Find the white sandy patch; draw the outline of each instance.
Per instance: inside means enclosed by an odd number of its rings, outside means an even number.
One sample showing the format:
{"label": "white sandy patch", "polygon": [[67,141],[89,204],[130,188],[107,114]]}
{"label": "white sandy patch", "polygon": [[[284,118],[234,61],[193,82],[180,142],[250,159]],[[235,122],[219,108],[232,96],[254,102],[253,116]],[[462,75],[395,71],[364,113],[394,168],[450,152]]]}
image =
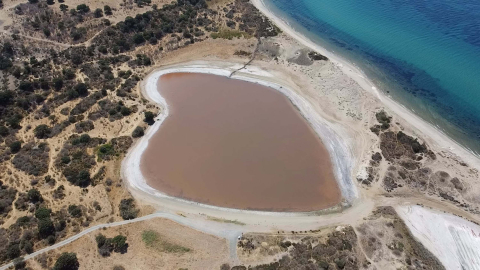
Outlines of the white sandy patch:
{"label": "white sandy patch", "polygon": [[252,4],[277,25],[284,32],[300,42],[304,45],[317,52],[328,57],[342,72],[351,78],[361,86],[365,90],[375,95],[382,103],[385,107],[392,111],[405,120],[405,122],[415,128],[418,133],[426,135],[424,139],[428,141],[429,145],[435,145],[436,148],[446,150],[460,157],[465,161],[476,168],[480,168],[480,159],[470,150],[456,142],[441,131],[438,126],[435,126],[427,122],[410,110],[392,99],[377,88],[375,84],[367,78],[363,71],[354,64],[315,43],[308,38],[293,29],[286,20],[279,17],[275,14],[265,5],[264,0],[251,0]]}
{"label": "white sandy patch", "polygon": [[396,208],[398,214],[404,221],[413,235],[431,252],[442,262],[446,269],[459,270],[480,270],[480,226],[459,217],[438,211],[430,210],[420,206],[402,206]]}
{"label": "white sandy patch", "polygon": [[[180,72],[201,73],[229,76],[231,72],[242,67],[242,65],[224,63],[220,66],[215,66],[215,62],[205,62],[201,64],[194,63],[157,69],[145,78],[141,85],[142,94],[148,99],[159,104],[162,108],[161,112],[153,126],[147,129],[145,136],[141,138],[129,152],[122,163],[122,177],[131,189],[145,193],[153,197],[172,200],[181,203],[228,211],[252,213],[267,215],[295,215],[295,213],[282,213],[255,211],[249,211],[217,207],[198,203],[169,196],[149,186],[142,174],[140,168],[141,157],[148,145],[149,140],[152,136],[159,128],[169,113],[168,105],[163,97],[159,93],[157,85],[159,78],[164,74]],[[342,138],[337,131],[341,131],[341,127],[332,124],[320,117],[306,100],[294,92],[287,88],[271,81],[272,75],[268,72],[255,67],[249,66],[248,72],[244,73],[244,69],[234,74],[233,78],[261,84],[278,90],[287,96],[309,122],[321,139],[328,150],[332,159],[335,175],[342,193],[346,205],[351,205],[353,201],[357,196],[357,190],[351,178],[351,172],[353,161],[349,147],[345,141],[350,140],[347,138]]]}

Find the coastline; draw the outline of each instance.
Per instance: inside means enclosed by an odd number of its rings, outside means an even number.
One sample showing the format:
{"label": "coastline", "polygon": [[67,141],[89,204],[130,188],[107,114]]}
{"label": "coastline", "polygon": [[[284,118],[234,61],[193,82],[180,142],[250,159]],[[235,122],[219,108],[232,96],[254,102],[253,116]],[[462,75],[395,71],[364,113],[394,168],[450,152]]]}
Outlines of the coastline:
{"label": "coastline", "polygon": [[170,196],[152,188],[146,182],[141,172],[140,167],[141,156],[148,145],[148,141],[159,128],[169,113],[168,105],[165,100],[160,94],[157,87],[158,79],[165,74],[177,72],[187,72],[213,74],[223,76],[229,76],[234,71],[243,66],[239,64],[220,62],[217,67],[213,61],[203,63],[188,63],[175,66],[169,66],[157,69],[151,72],[142,83],[140,88],[144,97],[162,107],[154,125],[147,129],[145,134],[130,150],[122,163],[121,176],[132,191],[136,191],[155,199],[164,199],[187,206],[199,206],[203,208],[232,212],[238,212],[274,216],[314,215],[341,211],[343,208],[351,206],[358,195],[355,184],[351,178],[354,160],[345,141],[334,127],[330,126],[328,122],[320,117],[304,98],[284,86],[273,81],[273,76],[265,71],[251,67],[236,73],[232,78],[261,84],[275,89],[285,95],[299,111],[323,142],[328,151],[331,158],[336,180],[342,194],[342,201],[339,205],[326,209],[310,212],[274,212],[236,209],[215,206],[199,203]]}
{"label": "coastline", "polygon": [[408,126],[414,128],[416,133],[424,135],[423,138],[429,145],[434,145],[439,149],[446,150],[450,152],[464,160],[469,164],[480,169],[480,156],[476,155],[472,150],[467,148],[448,136],[438,128],[432,124],[426,121],[412,111],[385,94],[364,74],[361,69],[344,59],[340,56],[326,49],[295,30],[291,27],[287,21],[273,13],[266,5],[263,0],[251,0],[252,4],[262,13],[271,20],[285,33],[299,42],[303,45],[325,56],[346,75],[355,81],[362,88],[367,92],[374,95],[386,108],[402,118],[404,123],[408,123]]}

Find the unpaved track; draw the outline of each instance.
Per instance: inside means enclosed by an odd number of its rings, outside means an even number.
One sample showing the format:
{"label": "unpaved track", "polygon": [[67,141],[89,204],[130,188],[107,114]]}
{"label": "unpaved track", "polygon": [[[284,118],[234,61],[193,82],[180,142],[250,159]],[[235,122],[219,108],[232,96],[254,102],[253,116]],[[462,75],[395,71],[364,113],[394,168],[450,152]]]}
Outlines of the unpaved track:
{"label": "unpaved track", "polygon": [[[478,222],[480,221],[478,217],[469,214],[452,206],[446,205],[441,202],[422,197],[413,196],[402,198],[398,198],[378,196],[373,199],[360,199],[351,207],[339,213],[305,216],[288,216],[288,212],[283,216],[266,216],[263,217],[256,215],[250,217],[239,215],[235,212],[218,212],[210,211],[213,209],[192,208],[190,213],[181,212],[181,215],[174,212],[159,212],[131,220],[96,225],[85,230],[71,237],[53,245],[37,251],[31,254],[24,256],[25,261],[47,252],[67,245],[87,234],[103,228],[115,227],[148,220],[156,218],[163,218],[168,219],[193,229],[209,234],[226,239],[229,249],[231,264],[240,264],[236,251],[237,238],[244,233],[254,232],[259,233],[267,233],[281,231],[289,232],[292,231],[303,231],[314,230],[326,227],[345,225],[350,225],[355,226],[361,224],[371,213],[377,206],[405,206],[418,204],[456,214]],[[226,220],[241,220],[246,225],[240,225],[223,222],[212,221],[208,218],[219,215]],[[0,270],[4,270],[14,265],[12,261],[11,263],[1,266]]]}
{"label": "unpaved track", "polygon": [[[230,259],[235,262],[239,260],[236,255],[236,246],[237,238],[243,233],[239,230],[235,230],[234,226],[226,226],[230,229],[220,229],[214,224],[207,224],[215,222],[206,222],[198,221],[177,215],[159,212],[131,220],[96,225],[85,230],[71,237],[53,245],[24,256],[24,260],[31,259],[39,255],[64,246],[69,244],[87,234],[103,228],[115,227],[157,218],[165,218],[176,222],[183,225],[202,232],[227,239],[231,258]],[[1,266],[0,270],[4,270],[14,265],[12,261],[11,263]]]}

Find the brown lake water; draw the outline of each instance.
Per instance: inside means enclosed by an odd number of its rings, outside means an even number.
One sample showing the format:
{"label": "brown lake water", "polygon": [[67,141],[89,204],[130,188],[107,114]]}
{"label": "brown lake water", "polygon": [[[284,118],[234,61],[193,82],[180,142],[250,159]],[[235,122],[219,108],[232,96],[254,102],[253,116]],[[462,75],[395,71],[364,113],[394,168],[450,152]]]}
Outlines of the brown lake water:
{"label": "brown lake water", "polygon": [[334,206],[340,202],[341,194],[335,179],[329,154],[325,147],[314,131],[298,111],[284,95],[271,88],[257,84],[215,75],[188,73],[173,73],[162,76],[159,80],[159,91],[169,105],[169,115],[155,134],[150,138],[148,146],[141,159],[141,171],[150,186],[169,195],[206,204],[231,208],[272,211],[314,211]]}

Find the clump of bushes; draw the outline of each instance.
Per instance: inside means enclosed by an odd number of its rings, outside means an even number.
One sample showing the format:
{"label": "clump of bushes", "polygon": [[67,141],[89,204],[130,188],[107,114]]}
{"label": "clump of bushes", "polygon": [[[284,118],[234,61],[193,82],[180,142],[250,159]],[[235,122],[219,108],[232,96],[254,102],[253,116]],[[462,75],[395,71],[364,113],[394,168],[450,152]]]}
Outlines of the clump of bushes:
{"label": "clump of bushes", "polygon": [[317,61],[321,60],[323,61],[327,61],[328,59],[327,57],[316,52],[312,51],[308,53],[308,55],[311,60]]}
{"label": "clump of bushes", "polygon": [[110,256],[111,252],[125,253],[127,250],[128,246],[127,242],[126,244],[127,239],[126,237],[122,235],[118,235],[112,238],[108,238],[102,234],[100,234],[96,236],[96,238],[97,246],[99,254],[104,257]]}
{"label": "clump of bushes", "polygon": [[76,205],[69,205],[68,209],[68,213],[73,217],[76,218],[78,218],[82,216],[82,211],[80,207]]}
{"label": "clump of bushes", "polygon": [[111,156],[115,155],[114,146],[113,148],[112,144],[104,144],[99,147],[97,151],[97,155],[99,160],[109,159]]}
{"label": "clump of bushes", "polygon": [[34,130],[34,134],[36,138],[43,139],[48,138],[51,132],[51,128],[48,126],[44,124],[37,126]]}
{"label": "clump of bushes", "polygon": [[65,252],[60,255],[60,256],[55,263],[53,270],[77,270],[79,267],[79,263],[77,258],[76,253],[69,253]]}
{"label": "clump of bushes", "polygon": [[86,121],[82,121],[75,124],[75,130],[78,134],[79,133],[87,132],[94,129],[94,125],[92,121],[88,120]]}
{"label": "clump of bushes", "polygon": [[388,129],[390,126],[391,121],[391,117],[387,115],[385,111],[382,110],[382,111],[376,113],[376,117],[377,121],[381,124],[381,129],[384,130]]}
{"label": "clump of bushes", "polygon": [[17,191],[17,190],[11,187],[5,186],[0,180],[0,217],[5,217],[12,209],[12,204],[15,199]]}
{"label": "clump of bushes", "polygon": [[137,126],[132,133],[132,137],[134,138],[138,138],[144,136],[144,129],[142,128],[143,127]]}
{"label": "clump of bushes", "polygon": [[151,125],[155,122],[154,117],[155,119],[155,114],[154,116],[153,112],[149,111],[145,111],[144,114],[144,120],[147,124]]}
{"label": "clump of bushes", "polygon": [[9,146],[11,153],[15,154],[16,153],[20,151],[21,149],[21,142],[19,141],[16,141],[12,142]]}
{"label": "clump of bushes", "polygon": [[49,153],[50,149],[46,143],[35,144],[34,142],[30,142],[25,145],[21,149],[15,156],[12,161],[15,168],[23,171],[28,174],[36,176],[44,175],[48,170],[49,157]]}
{"label": "clump of bushes", "polygon": [[36,210],[35,215],[38,221],[37,222],[38,232],[39,238],[44,239],[45,239],[51,236],[54,236],[55,232],[55,228],[53,223],[50,217],[51,213],[51,209],[40,207],[40,208]]}
{"label": "clump of bushes", "polygon": [[119,207],[120,214],[121,216],[124,220],[128,220],[136,218],[138,214],[139,210],[135,208],[136,206],[134,201],[131,197],[130,199],[125,199],[121,200]]}
{"label": "clump of bushes", "polygon": [[87,134],[83,134],[80,136],[76,135],[72,135],[62,148],[55,163],[56,167],[60,169],[68,181],[74,185],[85,187],[91,184],[90,170],[96,163],[95,156],[88,153],[87,149],[96,147],[100,144],[105,143],[105,139],[96,138],[92,138]]}

